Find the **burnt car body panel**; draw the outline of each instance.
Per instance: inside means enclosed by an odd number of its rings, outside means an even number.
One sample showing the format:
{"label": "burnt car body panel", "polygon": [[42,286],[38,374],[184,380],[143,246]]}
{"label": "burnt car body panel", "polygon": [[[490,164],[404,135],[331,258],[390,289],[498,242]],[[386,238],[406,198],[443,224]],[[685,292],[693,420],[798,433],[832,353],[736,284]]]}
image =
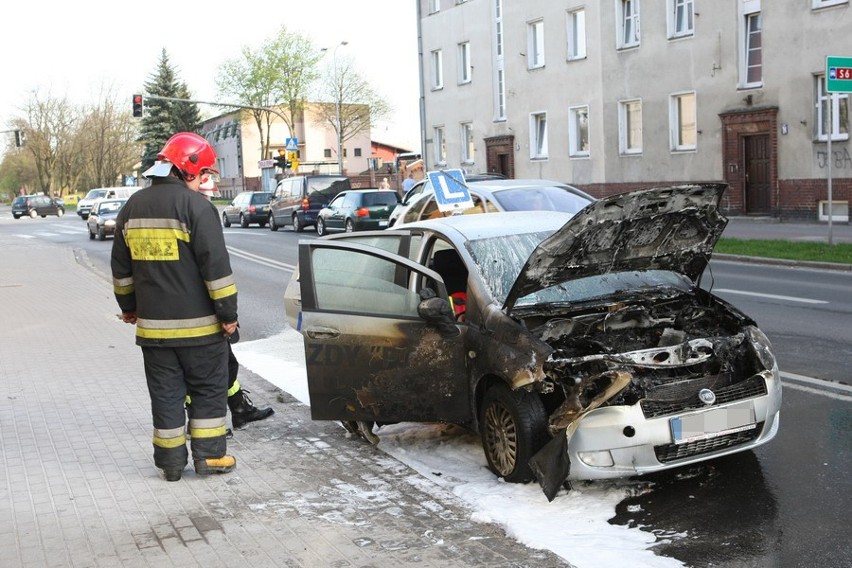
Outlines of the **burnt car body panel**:
{"label": "burnt car body panel", "polygon": [[[510,482],[537,478],[550,499],[566,479],[603,479],[649,473],[749,449],[773,439],[780,425],[781,383],[769,341],[749,316],[695,284],[726,221],[716,209],[724,186],[700,185],[636,192],[604,200],[600,221],[586,209],[577,216],[554,212],[456,216],[413,224],[391,231],[342,235],[299,244],[306,357],[322,339],[308,332],[344,326],[348,346],[360,345],[366,350],[331,369],[307,366],[313,415],[325,419],[391,421],[443,421],[459,423],[481,433],[490,469]],[[405,317],[361,292],[353,277],[340,272],[341,259],[314,255],[322,247],[366,254],[389,263],[382,271],[365,268],[365,262],[349,260],[368,275],[393,284],[400,295],[410,295],[431,287],[442,301],[462,289],[466,294],[466,312],[456,323],[458,337],[444,337],[429,323],[417,320],[411,307]],[[494,414],[520,432],[511,470],[494,457],[501,433],[494,428]],[[342,287],[338,294],[352,305],[327,306],[317,303],[315,285],[304,273],[327,270],[326,280]],[[629,231],[640,226],[657,230],[630,255],[622,249],[641,236]],[[601,244],[601,234],[613,235],[620,248],[599,246],[600,256],[588,243]],[[412,370],[407,367],[419,342],[427,344]],[[407,362],[384,374],[370,369],[390,366],[390,358]],[[451,251],[454,263],[437,262],[447,256],[441,251]],[[580,264],[564,266],[556,258]],[[549,258],[544,243],[554,247]]]}

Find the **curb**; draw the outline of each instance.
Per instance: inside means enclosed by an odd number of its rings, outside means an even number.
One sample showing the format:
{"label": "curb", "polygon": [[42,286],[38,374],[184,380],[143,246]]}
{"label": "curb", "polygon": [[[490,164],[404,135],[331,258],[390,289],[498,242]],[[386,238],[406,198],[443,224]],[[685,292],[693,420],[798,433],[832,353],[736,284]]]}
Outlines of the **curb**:
{"label": "curb", "polygon": [[788,267],[796,267],[811,268],[838,271],[852,272],[852,264],[812,261],[800,261],[739,255],[721,254],[713,254],[711,258],[718,260],[756,264],[770,265]]}

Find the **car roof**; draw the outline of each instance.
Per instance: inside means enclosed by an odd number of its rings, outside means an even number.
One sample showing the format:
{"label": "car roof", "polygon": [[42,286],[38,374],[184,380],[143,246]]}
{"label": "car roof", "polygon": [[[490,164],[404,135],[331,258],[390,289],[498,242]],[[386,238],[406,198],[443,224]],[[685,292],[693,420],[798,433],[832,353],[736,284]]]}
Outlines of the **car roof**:
{"label": "car roof", "polygon": [[399,230],[418,228],[431,229],[446,233],[454,233],[464,240],[474,240],[519,234],[525,234],[542,231],[549,231],[553,232],[559,229],[574,216],[570,213],[551,211],[513,211],[474,215],[455,215],[407,224]]}
{"label": "car roof", "polygon": [[490,179],[492,180],[470,181],[471,188],[475,189],[495,191],[524,188],[547,187],[558,186],[571,188],[582,191],[575,187],[563,182],[553,180],[539,179]]}
{"label": "car roof", "polygon": [[346,190],[340,193],[396,193],[393,189],[370,188],[362,188],[360,189],[354,189]]}

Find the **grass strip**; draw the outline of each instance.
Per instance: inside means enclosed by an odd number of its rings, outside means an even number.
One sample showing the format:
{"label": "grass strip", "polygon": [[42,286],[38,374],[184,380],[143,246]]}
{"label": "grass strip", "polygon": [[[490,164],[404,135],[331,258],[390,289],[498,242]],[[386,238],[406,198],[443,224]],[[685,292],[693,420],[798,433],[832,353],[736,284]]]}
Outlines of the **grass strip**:
{"label": "grass strip", "polygon": [[820,242],[797,242],[782,240],[761,240],[726,238],[721,238],[715,248],[715,253],[803,261],[830,262],[848,264],[852,264],[852,244],[840,243],[830,245]]}

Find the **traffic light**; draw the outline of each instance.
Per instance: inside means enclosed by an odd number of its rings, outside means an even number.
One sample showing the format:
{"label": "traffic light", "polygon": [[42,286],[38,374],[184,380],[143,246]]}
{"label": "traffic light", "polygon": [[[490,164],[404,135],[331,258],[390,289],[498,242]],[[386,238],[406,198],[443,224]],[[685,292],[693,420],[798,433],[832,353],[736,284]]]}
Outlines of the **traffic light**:
{"label": "traffic light", "polygon": [[19,148],[23,146],[25,141],[24,132],[21,130],[16,130],[14,131],[15,139],[15,145]]}
{"label": "traffic light", "polygon": [[286,152],[282,148],[278,150],[279,155],[274,157],[275,162],[277,166],[284,170],[290,167],[290,163],[287,159]]}
{"label": "traffic light", "polygon": [[134,94],[132,98],[132,117],[143,117],[143,112],[144,106],[143,95],[139,94]]}

